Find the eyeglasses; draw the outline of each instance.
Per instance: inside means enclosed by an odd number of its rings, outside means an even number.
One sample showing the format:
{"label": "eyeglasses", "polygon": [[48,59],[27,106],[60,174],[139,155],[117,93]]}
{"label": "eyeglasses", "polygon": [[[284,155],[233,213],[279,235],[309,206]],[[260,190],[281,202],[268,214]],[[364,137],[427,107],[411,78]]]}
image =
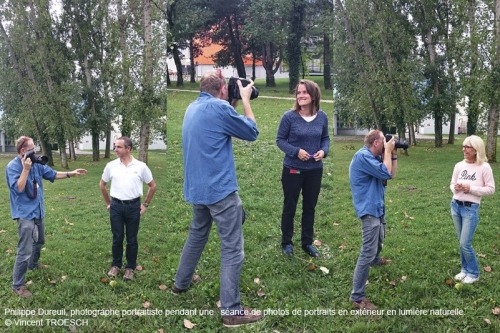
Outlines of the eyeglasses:
{"label": "eyeglasses", "polygon": [[467,149],[474,148],[472,146],[464,145],[463,144],[462,149]]}

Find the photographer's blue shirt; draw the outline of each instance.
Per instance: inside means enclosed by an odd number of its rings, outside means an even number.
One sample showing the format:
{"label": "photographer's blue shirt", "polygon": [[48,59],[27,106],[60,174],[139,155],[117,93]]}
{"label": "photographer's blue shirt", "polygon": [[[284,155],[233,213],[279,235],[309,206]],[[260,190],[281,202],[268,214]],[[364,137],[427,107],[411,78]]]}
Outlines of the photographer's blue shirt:
{"label": "photographer's blue shirt", "polygon": [[353,202],[357,217],[360,218],[366,215],[371,215],[377,217],[385,215],[384,197],[385,193],[385,187],[382,181],[391,179],[392,177],[388,170],[379,157],[374,156],[367,146],[365,146],[355,153],[352,159],[349,170],[349,176]]}
{"label": "photographer's blue shirt", "polygon": [[[17,182],[20,177],[23,170],[21,159],[18,156],[10,161],[6,168],[6,179],[10,192],[10,203],[12,219],[19,219],[19,218],[28,220],[44,218],[45,214],[43,182],[41,181],[44,179],[54,182],[57,172],[46,165],[35,163],[32,164],[27,180],[25,188],[21,193],[18,189]],[[37,186],[37,196],[31,199],[28,195],[33,196],[34,192],[34,186]],[[34,182],[36,179],[36,185]]]}
{"label": "photographer's blue shirt", "polygon": [[326,113],[321,110],[318,111],[314,120],[308,122],[297,112],[290,110],[285,112],[280,122],[277,134],[276,142],[279,149],[283,151],[285,155],[283,162],[284,166],[291,169],[308,170],[318,169],[323,167],[323,160],[315,161],[312,157],[306,161],[302,161],[298,156],[299,150],[302,149],[313,155],[320,150],[324,150],[324,158],[328,157],[330,141],[328,130],[328,119]]}
{"label": "photographer's blue shirt", "polygon": [[184,193],[186,201],[192,204],[202,204],[206,205],[215,203],[223,199],[233,192],[238,190],[232,146],[232,137],[249,141],[256,140],[259,132],[254,121],[238,114],[235,110],[227,101],[216,98],[207,92],[201,92],[198,98],[190,104],[185,113],[182,129],[182,137],[184,164]]}

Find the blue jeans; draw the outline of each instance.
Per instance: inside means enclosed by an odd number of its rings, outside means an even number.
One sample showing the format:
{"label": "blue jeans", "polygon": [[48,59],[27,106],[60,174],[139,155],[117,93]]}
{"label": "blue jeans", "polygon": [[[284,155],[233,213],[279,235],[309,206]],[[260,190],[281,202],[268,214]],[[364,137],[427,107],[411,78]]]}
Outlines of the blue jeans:
{"label": "blue jeans", "polygon": [[45,242],[44,225],[44,219],[31,219],[33,220],[18,219],[18,231],[19,239],[13,273],[13,282],[12,289],[18,289],[24,285],[26,273],[28,269],[35,269],[38,267],[38,263],[41,253],[41,248]]}
{"label": "blue jeans", "polygon": [[221,310],[241,310],[239,284],[244,258],[244,245],[242,229],[242,202],[237,192],[233,192],[225,198],[216,203],[208,205],[201,205],[197,204],[193,205],[193,217],[187,239],[183,248],[181,257],[175,277],[175,286],[180,289],[188,289],[190,285],[196,267],[205,246],[208,240],[213,221],[217,224],[217,228],[221,244],[220,291]]}
{"label": "blue jeans", "polygon": [[123,203],[113,199],[110,206],[110,224],[113,237],[112,244],[112,255],[113,259],[111,265],[112,266],[122,267],[123,245],[125,234],[127,243],[125,253],[127,261],[125,268],[135,269],[137,264],[138,244],[137,234],[138,235],[140,219],[140,206],[141,204],[139,199],[131,203]]}
{"label": "blue jeans", "polygon": [[461,272],[465,272],[467,276],[474,278],[478,278],[480,273],[478,261],[474,250],[471,244],[474,233],[478,223],[479,213],[478,215],[479,204],[472,204],[470,207],[458,205],[453,199],[451,205],[451,213],[456,230],[460,246],[461,268]]}
{"label": "blue jeans", "polygon": [[383,243],[385,236],[385,217],[384,215],[379,218],[371,215],[365,215],[361,217],[362,227],[362,243],[361,250],[354,273],[353,280],[353,289],[350,298],[351,301],[361,301],[365,296],[365,287],[371,267],[379,265],[381,261],[380,253],[382,249]]}
{"label": "blue jeans", "polygon": [[284,197],[283,207],[281,220],[282,240],[282,246],[293,243],[292,239],[294,231],[294,219],[299,196],[302,190],[301,245],[304,246],[311,245],[313,241],[315,213],[315,209],[318,199],[321,187],[323,168],[303,171],[301,169],[300,174],[294,173],[290,173],[290,168],[283,167],[281,179]]}

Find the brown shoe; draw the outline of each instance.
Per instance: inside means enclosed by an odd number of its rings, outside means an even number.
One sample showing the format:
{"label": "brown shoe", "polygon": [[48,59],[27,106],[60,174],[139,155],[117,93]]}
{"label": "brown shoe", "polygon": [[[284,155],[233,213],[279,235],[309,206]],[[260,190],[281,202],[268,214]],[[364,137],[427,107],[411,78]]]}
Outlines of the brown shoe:
{"label": "brown shoe", "polygon": [[[189,288],[189,287],[186,289],[181,289],[176,287],[175,284],[174,284],[171,289],[171,293],[177,295],[186,292]],[[192,278],[191,284],[190,287],[198,283],[201,279],[200,275],[194,274]]]}
{"label": "brown shoe", "polygon": [[371,267],[379,267],[383,266],[388,265],[393,262],[392,261],[391,259],[384,258],[380,258],[380,259],[379,263]]}
{"label": "brown shoe", "polygon": [[134,270],[130,268],[127,268],[126,270],[125,268],[125,272],[123,276],[123,281],[128,281],[133,280],[134,276]]}
{"label": "brown shoe", "polygon": [[378,308],[366,297],[361,301],[359,303],[355,301],[351,301],[351,302],[355,308],[362,309],[371,310],[375,310]]}
{"label": "brown shoe", "polygon": [[34,296],[32,294],[32,293],[27,290],[26,286],[23,286],[18,289],[13,290],[14,293],[20,297],[26,298]]}
{"label": "brown shoe", "polygon": [[110,270],[108,271],[107,276],[110,278],[116,278],[119,272],[120,272],[120,268],[116,266],[112,266]]}
{"label": "brown shoe", "polygon": [[238,327],[242,325],[249,324],[253,323],[260,320],[264,317],[264,313],[260,310],[257,310],[246,307],[244,307],[241,314],[237,315],[223,316],[223,326],[230,328],[233,327]]}

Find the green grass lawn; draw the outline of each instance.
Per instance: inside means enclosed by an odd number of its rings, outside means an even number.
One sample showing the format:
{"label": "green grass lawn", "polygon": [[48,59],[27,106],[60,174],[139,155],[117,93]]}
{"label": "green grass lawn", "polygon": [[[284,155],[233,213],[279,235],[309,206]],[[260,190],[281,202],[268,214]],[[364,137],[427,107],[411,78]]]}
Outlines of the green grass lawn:
{"label": "green grass lawn", "polygon": [[[76,327],[77,332],[274,332],[500,332],[500,318],[491,311],[500,305],[500,234],[498,194],[483,199],[480,211],[480,222],[473,242],[482,269],[487,266],[493,268],[490,273],[483,271],[479,282],[458,290],[445,282],[459,271],[458,243],[449,211],[451,196],[449,185],[454,164],[462,158],[460,143],[435,150],[431,141],[422,141],[419,146],[409,148],[409,156],[400,156],[398,177],[389,182],[387,193],[387,237],[383,255],[394,260],[389,266],[371,270],[366,294],[381,310],[378,315],[364,315],[353,313],[349,298],[353,273],[361,242],[360,221],[355,217],[348,181],[348,167],[352,156],[362,145],[362,137],[349,141],[333,140],[330,155],[325,161],[323,183],[316,214],[316,238],[323,243],[318,247],[323,256],[312,260],[296,246],[295,257],[290,259],[281,255],[280,219],[282,200],[280,177],[283,155],[275,145],[275,135],[282,114],[294,101],[256,98],[252,103],[260,132],[259,139],[254,142],[234,141],[234,149],[240,193],[248,218],[244,225],[245,243],[245,262],[240,282],[242,304],[264,310],[267,315],[263,321],[238,329],[224,329],[216,305],[219,298],[220,246],[215,227],[196,270],[202,281],[185,294],[173,295],[169,292],[191,219],[191,208],[184,200],[182,190],[183,179],[181,129],[184,110],[197,95],[190,92],[168,92],[168,151],[150,151],[149,164],[158,186],[155,197],[141,222],[138,264],[143,266],[133,282],[119,282],[114,288],[101,281],[109,268],[111,239],[108,214],[98,188],[101,173],[107,161],[93,162],[86,156],[71,164],[71,169],[82,167],[90,171],[86,177],[46,183],[46,241],[41,261],[50,268],[28,273],[29,288],[34,294],[33,299],[19,299],[10,289],[17,242],[16,224],[10,219],[8,191],[5,185],[0,187],[1,218],[0,235],[0,300],[3,309],[48,310],[66,309],[66,316],[42,315],[25,318],[0,312],[0,332],[67,332],[70,327],[40,327],[4,326],[6,320],[33,319],[88,319],[88,325]],[[118,315],[82,315],[70,317],[71,310],[105,310],[119,311]],[[455,310],[461,314],[411,314],[415,310]],[[145,310],[145,306],[165,313],[134,315],[133,310]],[[183,327],[184,318],[197,325],[191,331]],[[494,163],[493,168],[497,182],[500,178],[499,166]],[[2,157],[0,162],[2,172],[10,158]],[[321,105],[331,118],[331,104]],[[298,231],[293,241],[300,243]],[[326,275],[319,267],[326,267],[329,271]],[[309,271],[312,263],[318,268]]]}

